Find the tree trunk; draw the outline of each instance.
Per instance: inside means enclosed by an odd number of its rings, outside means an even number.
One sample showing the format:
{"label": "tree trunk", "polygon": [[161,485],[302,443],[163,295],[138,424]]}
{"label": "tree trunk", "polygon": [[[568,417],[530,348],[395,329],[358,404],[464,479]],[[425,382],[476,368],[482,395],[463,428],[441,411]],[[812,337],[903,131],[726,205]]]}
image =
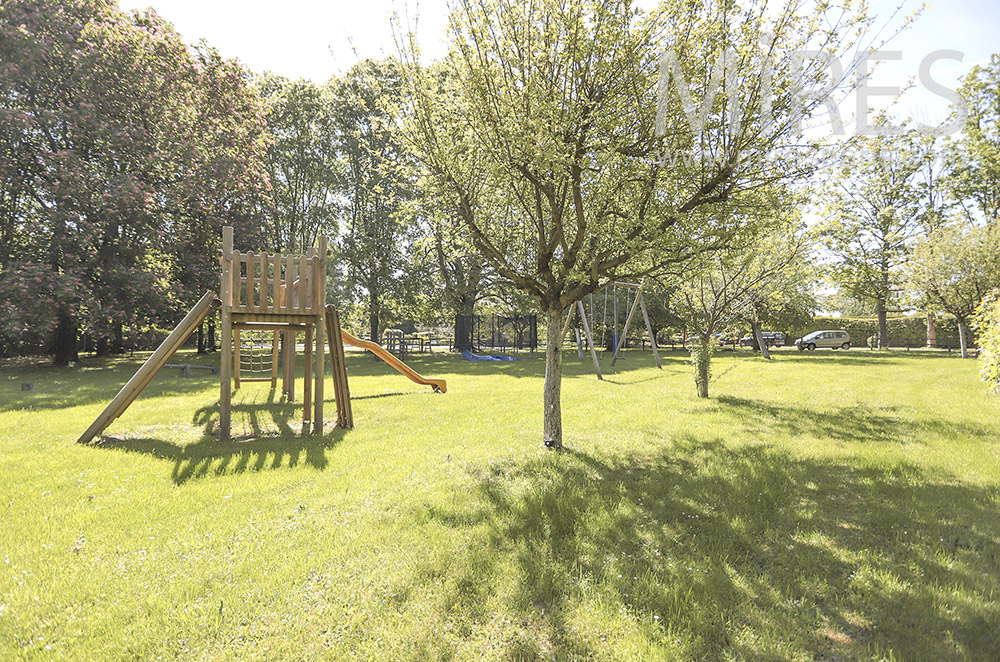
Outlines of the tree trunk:
{"label": "tree trunk", "polygon": [[67,366],[72,362],[76,362],[79,360],[77,348],[77,327],[75,322],[69,315],[63,314],[59,314],[55,335],[53,365],[60,366]]}
{"label": "tree trunk", "polygon": [[936,347],[936,320],[934,312],[928,312],[927,315],[926,329],[927,339],[927,347],[932,348]]}
{"label": "tree trunk", "polygon": [[460,314],[465,315],[474,315],[474,307],[476,299],[475,295],[468,294],[461,297],[460,308]]}
{"label": "tree trunk", "polygon": [[113,326],[113,337],[114,341],[112,347],[112,354],[119,355],[124,354],[124,348],[125,344],[124,339],[123,325],[119,322],[116,322]]}
{"label": "tree trunk", "polygon": [[197,332],[197,354],[206,354],[205,343],[205,336],[204,329],[205,325],[203,323],[198,325]]}
{"label": "tree trunk", "polygon": [[214,352],[216,344],[215,339],[215,326],[214,321],[208,323],[208,352]]}
{"label": "tree trunk", "polygon": [[547,331],[545,380],[543,394],[543,440],[546,447],[558,449],[562,448],[561,401],[562,353],[562,339],[563,311],[559,307],[547,310]]}
{"label": "tree trunk", "polygon": [[372,293],[369,310],[370,336],[370,341],[377,343],[380,341],[380,304],[378,298]]}
{"label": "tree trunk", "polygon": [[956,319],[958,329],[961,357],[962,359],[968,358],[968,354],[964,320],[960,318]]}
{"label": "tree trunk", "polygon": [[696,384],[698,391],[698,397],[705,398],[709,398],[710,359],[711,361],[711,336],[705,335],[698,339],[700,348],[695,351],[696,374]]}
{"label": "tree trunk", "polygon": [[766,342],[762,339],[761,324],[757,321],[751,319],[751,325],[755,340],[762,355],[765,359],[770,360],[770,354]]}
{"label": "tree trunk", "polygon": [[885,303],[882,299],[877,302],[878,330],[878,345],[879,349],[888,349],[887,315]]}

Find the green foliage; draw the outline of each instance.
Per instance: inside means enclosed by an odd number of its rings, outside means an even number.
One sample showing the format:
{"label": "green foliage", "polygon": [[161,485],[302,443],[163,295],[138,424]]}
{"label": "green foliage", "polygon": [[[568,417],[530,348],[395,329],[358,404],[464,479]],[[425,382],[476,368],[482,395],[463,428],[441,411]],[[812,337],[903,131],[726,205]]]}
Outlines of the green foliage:
{"label": "green foliage", "polygon": [[903,266],[908,262],[911,243],[921,229],[920,220],[925,200],[918,176],[927,163],[919,134],[913,128],[902,135],[880,135],[854,139],[839,164],[829,175],[820,195],[827,218],[818,230],[822,244],[838,259],[827,268],[833,280],[849,297],[872,300],[880,315],[899,306],[904,277]]}
{"label": "green foliage", "polygon": [[[673,2],[647,13],[602,0],[566,4],[548,0],[538,3],[504,0],[498,3],[461,2],[452,18],[452,51],[438,67],[423,70],[413,54],[408,79],[416,113],[407,135],[411,145],[448,195],[478,250],[500,274],[541,301],[543,307],[563,309],[616,279],[634,280],[647,273],[663,270],[698,251],[730,245],[750,216],[740,212],[760,205],[761,190],[802,175],[803,158],[795,165],[777,156],[777,149],[795,141],[797,121],[811,108],[796,91],[803,78],[818,83],[826,70],[807,62],[807,71],[791,71],[795,46],[822,35],[829,49],[849,48],[850,40],[864,32],[864,16],[843,14],[833,29],[823,22],[823,5],[811,17],[788,9],[772,22],[763,1],[749,12],[728,3],[706,3],[689,7]],[[676,52],[688,91],[706,102],[704,126],[694,126],[680,94],[665,94],[658,117],[655,98],[663,48]],[[734,52],[739,77],[719,90],[717,64]],[[760,75],[762,40],[771,49],[773,86]],[[741,103],[740,122],[730,121],[731,104]],[[765,95],[771,117],[764,117]]]}
{"label": "green foliage", "polygon": [[876,315],[876,305],[871,300],[852,296],[838,289],[838,290],[830,294],[819,297],[817,307],[827,311],[838,313],[843,317],[867,317]]}
{"label": "green foliage", "polygon": [[8,271],[0,271],[0,290],[4,295],[0,302],[0,355],[43,353],[48,347],[56,322],[54,313],[75,316],[83,301],[83,282],[62,272],[54,272],[48,265],[36,263],[29,259],[16,268]]}
{"label": "green foliage", "polygon": [[[685,323],[684,312],[677,297],[678,291],[678,286],[660,282],[654,282],[643,289],[643,295],[651,325],[659,343],[661,343],[663,335],[683,328]],[[645,328],[640,326],[641,332],[636,338],[644,338]],[[596,324],[592,320],[590,324]]]}
{"label": "green foliage", "polygon": [[[616,279],[635,281],[647,274],[664,273],[700,251],[725,248],[742,237],[754,210],[783,183],[801,177],[811,162],[797,151],[800,122],[820,101],[799,93],[802,85],[826,81],[826,67],[795,54],[817,41],[835,57],[857,45],[867,31],[866,9],[841,11],[831,23],[826,2],[807,9],[790,5],[666,2],[648,13],[616,0],[557,1],[501,0],[489,3],[458,1],[450,21],[451,50],[439,67],[423,68],[415,44],[407,51],[407,84],[415,113],[407,133],[408,142],[450,200],[478,251],[498,274],[538,300],[544,310],[557,314]],[[559,375],[555,369],[545,382],[551,401],[557,401]],[[545,409],[552,434],[557,434],[558,405]],[[687,92],[704,104],[696,111]]]}
{"label": "green foliage", "polygon": [[678,307],[684,311],[685,328],[697,338],[691,348],[693,361],[696,367],[696,384],[702,397],[708,397],[709,369],[712,353],[709,343],[716,341],[716,334],[731,329],[739,319],[751,324],[763,321],[780,321],[783,316],[800,317],[808,313],[796,311],[809,284],[805,277],[808,270],[808,245],[799,225],[797,212],[780,209],[760,212],[759,227],[771,229],[763,233],[751,244],[706,256],[688,276],[690,280],[681,284],[675,295]]}
{"label": "green foliage", "polygon": [[314,245],[319,234],[336,235],[337,195],[342,185],[335,143],[334,102],[329,88],[302,79],[293,81],[281,76],[268,73],[258,77],[256,81],[260,93],[268,105],[267,124],[271,142],[264,158],[272,188],[266,209],[266,230],[268,246],[273,250],[300,253]]}
{"label": "green foliage", "polygon": [[972,220],[996,223],[1000,218],[1000,130],[1000,54],[993,54],[987,65],[975,65],[963,79],[958,92],[966,103],[967,115],[963,130],[955,148],[948,153],[948,163],[949,169],[948,186],[955,201],[960,203],[960,209]]}
{"label": "green foliage", "polygon": [[966,324],[988,291],[1000,282],[1000,222],[983,227],[971,227],[966,224],[943,226],[935,230],[915,247],[909,269],[912,287],[920,293],[930,309],[945,310],[961,323]]}
{"label": "green foliage", "polygon": [[411,199],[416,187],[412,158],[404,149],[399,134],[401,119],[402,83],[398,61],[388,59],[380,61],[364,60],[353,67],[341,78],[335,78],[330,83],[336,147],[339,159],[343,223],[343,232],[338,243],[339,252],[346,264],[348,280],[354,300],[365,300],[371,338],[377,342],[385,309],[395,308],[398,314],[408,297],[404,278],[414,276],[409,248],[417,229],[411,218],[407,201]]}
{"label": "green foliage", "polygon": [[982,380],[989,383],[994,391],[1000,393],[1000,289],[995,289],[982,300],[975,314],[975,326],[980,354],[981,367],[980,376]]}
{"label": "green foliage", "polygon": [[427,231],[413,243],[414,259],[427,267],[429,277],[423,282],[425,295],[435,300],[440,316],[453,321],[456,314],[475,314],[476,305],[487,298],[506,293],[513,289],[511,283],[499,280],[484,258],[476,251],[466,229],[454,213],[454,204],[449,204],[444,193],[434,185],[433,178],[425,175],[418,182],[419,192],[414,204],[417,214],[427,222]]}
{"label": "green foliage", "polygon": [[744,321],[751,322],[756,321],[768,328],[777,329],[787,328],[807,322],[818,306],[816,295],[817,267],[811,262],[807,237],[798,219],[798,210],[794,208],[784,212],[767,224],[770,232],[754,243],[751,250],[758,268],[767,270],[759,281],[747,292],[740,314]]}
{"label": "green foliage", "polygon": [[[56,329],[56,360],[63,364],[75,359],[75,337],[79,327],[96,338],[120,340],[123,326],[155,323],[193,301],[218,280],[214,247],[222,221],[253,227],[252,201],[265,193],[267,179],[259,166],[264,144],[263,108],[258,96],[247,87],[245,70],[206,47],[188,48],[171,26],[151,11],[126,15],[110,2],[99,0],[13,0],[0,4],[0,179],[0,235],[17,238],[0,253],[0,288],[6,311],[43,333]],[[52,297],[50,307],[23,298],[23,282],[39,284],[37,294]],[[44,278],[36,271],[41,264],[51,272]],[[164,261],[148,260],[150,255],[164,255]]]}

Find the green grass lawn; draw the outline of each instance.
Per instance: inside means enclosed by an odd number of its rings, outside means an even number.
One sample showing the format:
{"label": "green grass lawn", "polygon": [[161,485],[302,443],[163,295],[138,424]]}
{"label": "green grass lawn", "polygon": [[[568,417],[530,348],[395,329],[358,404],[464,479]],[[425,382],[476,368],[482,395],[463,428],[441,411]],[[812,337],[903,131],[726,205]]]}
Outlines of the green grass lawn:
{"label": "green grass lawn", "polygon": [[[563,399],[566,452],[548,452],[541,446],[542,359],[506,364],[465,362],[442,355],[416,357],[410,363],[425,375],[448,378],[448,394],[433,394],[366,356],[348,355],[356,430],[328,430],[323,438],[298,436],[301,411],[274,399],[264,384],[245,385],[235,399],[233,443],[216,442],[218,377],[161,374],[97,446],[81,447],[74,442],[137,366],[139,360],[87,361],[82,368],[8,367],[0,373],[0,659],[151,659],[772,660],[987,660],[1000,658],[1000,405],[976,378],[977,363],[945,354],[848,352],[780,352],[770,364],[747,352],[718,354],[711,399],[699,401],[684,354],[670,353],[657,371],[649,355],[631,354],[598,383],[589,365],[567,351]],[[185,355],[174,361],[207,362]]]}

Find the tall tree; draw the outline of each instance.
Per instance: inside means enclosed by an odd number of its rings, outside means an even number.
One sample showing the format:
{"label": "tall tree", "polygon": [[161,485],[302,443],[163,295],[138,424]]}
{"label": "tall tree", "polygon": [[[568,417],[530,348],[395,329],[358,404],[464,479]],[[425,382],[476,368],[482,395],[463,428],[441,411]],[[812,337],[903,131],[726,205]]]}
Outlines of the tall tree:
{"label": "tall tree", "polygon": [[957,148],[949,153],[950,178],[950,193],[969,219],[979,222],[996,223],[1000,218],[1000,54],[993,54],[988,65],[975,65],[962,81],[959,92],[966,105],[967,114],[962,133],[957,142]]}
{"label": "tall tree", "polygon": [[962,357],[967,359],[967,330],[970,319],[988,292],[1000,285],[1000,224],[976,227],[965,224],[954,224],[939,228],[915,247],[909,269],[912,287],[922,294],[928,305],[952,314],[957,322]]}
{"label": "tall tree", "polygon": [[[450,196],[478,251],[500,275],[537,299],[547,319],[546,379],[543,394],[543,441],[550,447],[561,447],[561,329],[566,308],[616,279],[637,278],[674,266],[698,251],[725,246],[743,227],[719,223],[720,210],[759,204],[754,190],[803,173],[806,160],[778,159],[776,149],[790,144],[804,115],[821,101],[801,91],[829,79],[825,61],[802,59],[801,51],[817,43],[836,58],[849,34],[864,34],[865,17],[843,13],[831,25],[821,2],[812,15],[796,1],[769,7],[767,2],[733,3],[669,1],[647,14],[623,0],[535,1],[505,0],[489,3],[459,0],[451,20],[451,49],[443,65],[450,73],[444,77],[420,67],[413,47],[406,53],[415,116],[408,138],[414,150]],[[699,109],[691,99],[705,100]]]}
{"label": "tall tree", "polygon": [[875,305],[879,328],[878,339],[880,349],[887,347],[887,312],[895,306],[902,289],[903,267],[908,259],[913,242],[921,230],[920,221],[922,205],[918,176],[925,163],[918,148],[920,137],[911,130],[902,135],[880,135],[855,139],[842,163],[829,174],[822,196],[827,218],[820,228],[823,246],[838,260],[829,267],[833,279],[849,297],[870,299]]}
{"label": "tall tree", "polygon": [[338,173],[334,103],[329,86],[317,85],[305,80],[292,80],[269,73],[258,77],[257,84],[269,107],[267,119],[271,142],[265,158],[271,185],[270,203],[265,224],[268,244],[276,250],[303,251],[314,244],[320,234],[336,235],[337,197],[341,183]]}
{"label": "tall tree", "polygon": [[758,344],[763,348],[759,320],[755,318],[756,310],[799,270],[805,255],[805,243],[801,235],[795,233],[793,228],[784,225],[739,249],[707,255],[687,279],[683,280],[677,294],[680,307],[685,313],[687,327],[694,337],[691,349],[691,359],[695,369],[695,381],[699,397],[709,398],[710,365],[716,344],[715,335],[737,319],[752,319]]}
{"label": "tall tree", "polygon": [[749,289],[744,305],[738,312],[739,316],[750,325],[758,348],[764,358],[770,359],[768,348],[761,335],[764,323],[779,331],[808,323],[818,305],[815,294],[815,271],[810,259],[807,235],[799,228],[791,226],[784,233],[764,238],[759,247],[761,253],[756,257],[760,261],[769,260],[774,266],[773,273],[760,280],[755,287]]}
{"label": "tall tree", "polygon": [[337,147],[343,169],[342,186],[344,231],[339,247],[347,264],[349,279],[366,300],[371,339],[378,342],[385,300],[398,287],[406,263],[404,250],[412,238],[410,225],[406,219],[407,201],[413,194],[414,180],[413,163],[400,142],[399,131],[402,83],[399,65],[395,60],[366,60],[357,64],[341,78],[332,80],[329,88],[333,100]]}
{"label": "tall tree", "polygon": [[446,308],[454,315],[472,315],[475,311],[475,305],[480,298],[488,293],[488,287],[491,282],[489,268],[485,261],[475,250],[456,220],[442,214],[431,217],[431,238],[436,273],[443,286],[443,298]]}
{"label": "tall tree", "polygon": [[413,246],[414,258],[427,267],[431,278],[424,283],[424,287],[444,312],[444,319],[453,320],[455,315],[470,315],[474,313],[476,303],[489,294],[495,279],[490,267],[474,247],[464,227],[454,213],[454,206],[441,199],[438,192],[427,177],[421,177],[418,183],[418,193],[411,204],[412,216],[422,219],[421,231]]}
{"label": "tall tree", "polygon": [[[0,136],[16,136],[2,152],[19,158],[1,162],[3,181],[10,181],[18,171],[31,173],[30,194],[33,204],[20,221],[31,225],[30,246],[4,283],[21,282],[17,272],[24,271],[54,301],[43,324],[55,330],[55,363],[64,365],[76,358],[75,340],[81,319],[94,334],[120,342],[122,324],[152,321],[173,306],[178,295],[166,285],[177,265],[170,257],[185,221],[199,213],[233,209],[258,180],[256,147],[263,132],[259,102],[246,88],[237,65],[225,65],[206,50],[195,56],[168,24],[151,12],[127,15],[107,0],[11,0],[0,5]],[[44,276],[37,271],[38,263],[48,266]]]}

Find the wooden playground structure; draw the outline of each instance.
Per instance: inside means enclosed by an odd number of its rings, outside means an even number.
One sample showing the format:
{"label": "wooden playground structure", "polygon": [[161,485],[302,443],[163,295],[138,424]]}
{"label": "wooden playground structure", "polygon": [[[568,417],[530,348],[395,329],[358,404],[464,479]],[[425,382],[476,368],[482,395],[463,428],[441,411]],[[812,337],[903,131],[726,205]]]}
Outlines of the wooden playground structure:
{"label": "wooden playground structure", "polygon": [[[283,395],[287,403],[294,400],[297,335],[304,334],[303,433],[323,434],[325,350],[329,348],[337,413],[336,427],[352,429],[353,421],[343,342],[368,349],[415,382],[432,386],[435,392],[446,392],[445,380],[424,378],[383,350],[379,345],[362,341],[342,330],[336,308],[325,303],[327,237],[319,237],[318,247],[311,247],[302,255],[242,253],[233,249],[233,228],[225,225],[222,238],[220,290],[218,296],[208,291],[151,355],[79,439],[79,443],[89,443],[123,413],[209,314],[219,309],[221,317],[221,345],[219,419],[219,437],[224,441],[230,438],[232,389],[244,382],[269,382],[276,388],[280,364]],[[243,342],[251,334],[264,334],[271,342]]]}
{"label": "wooden playground structure", "polygon": [[[221,265],[221,346],[220,439],[225,440],[230,437],[232,385],[239,387],[241,381],[270,381],[273,388],[277,380],[279,337],[283,339],[283,359],[282,392],[288,402],[294,400],[295,349],[298,332],[304,332],[303,432],[308,431],[311,421],[314,434],[322,433],[323,423],[326,314],[325,296],[327,237],[319,237],[318,248],[310,247],[304,255],[294,255],[241,253],[233,250],[233,228],[227,225],[223,230]],[[272,331],[270,376],[243,378],[241,374],[241,335],[246,331]],[[331,335],[330,341],[335,388],[342,382],[346,397],[336,398],[346,404],[338,414],[338,426],[352,427],[345,368],[342,376],[338,374],[337,352],[332,346],[339,344],[339,335]],[[343,358],[342,344],[339,353]]]}

